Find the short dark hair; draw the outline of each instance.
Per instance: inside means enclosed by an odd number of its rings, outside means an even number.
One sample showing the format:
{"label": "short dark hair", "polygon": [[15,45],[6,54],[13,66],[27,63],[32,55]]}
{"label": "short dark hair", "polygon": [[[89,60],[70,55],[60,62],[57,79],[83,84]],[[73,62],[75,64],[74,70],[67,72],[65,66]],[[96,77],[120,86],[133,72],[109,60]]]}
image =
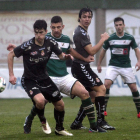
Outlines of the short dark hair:
{"label": "short dark hair", "polygon": [[54,16],[53,18],[52,16],[51,23],[58,23],[62,22],[63,24],[62,18],[59,16]]}
{"label": "short dark hair", "polygon": [[78,22],[80,22],[80,20],[82,13],[86,13],[87,12],[91,13],[91,16],[93,16],[93,14],[92,10],[88,7],[87,8],[83,8],[79,11],[79,15]]}
{"label": "short dark hair", "polygon": [[40,29],[38,30],[42,29],[46,30],[47,28],[47,24],[45,20],[39,20],[41,19],[37,20],[36,20],[33,26],[34,30],[36,29]]}
{"label": "short dark hair", "polygon": [[120,17],[116,17],[114,20],[114,25],[115,23],[115,22],[122,21],[124,25],[124,19]]}

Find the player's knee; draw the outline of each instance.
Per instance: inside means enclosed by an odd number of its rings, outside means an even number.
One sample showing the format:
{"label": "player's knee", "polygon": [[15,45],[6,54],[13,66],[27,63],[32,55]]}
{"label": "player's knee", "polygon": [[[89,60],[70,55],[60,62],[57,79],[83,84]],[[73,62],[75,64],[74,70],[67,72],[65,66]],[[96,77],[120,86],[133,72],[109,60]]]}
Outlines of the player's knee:
{"label": "player's knee", "polygon": [[138,90],[136,86],[133,86],[129,89],[131,89],[131,92],[137,92]]}
{"label": "player's knee", "polygon": [[64,111],[64,103],[62,99],[60,101],[53,103],[56,110],[60,111]]}
{"label": "player's knee", "polygon": [[45,104],[45,100],[41,99],[39,100],[37,100],[36,103],[37,108],[42,109],[44,108]]}
{"label": "player's knee", "polygon": [[89,92],[85,89],[84,88],[81,92],[81,97],[84,98],[84,99],[89,97]]}
{"label": "player's knee", "polygon": [[105,84],[106,89],[110,89],[111,85],[112,85],[112,81],[110,80],[105,80],[104,86]]}

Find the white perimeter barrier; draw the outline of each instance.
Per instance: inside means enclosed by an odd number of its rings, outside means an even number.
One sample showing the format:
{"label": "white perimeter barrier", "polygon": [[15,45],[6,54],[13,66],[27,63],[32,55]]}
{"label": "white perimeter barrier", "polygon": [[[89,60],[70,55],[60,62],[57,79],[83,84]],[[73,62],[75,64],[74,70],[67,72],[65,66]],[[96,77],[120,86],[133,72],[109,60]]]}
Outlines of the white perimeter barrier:
{"label": "white perimeter barrier", "polygon": [[[22,87],[21,82],[21,77],[23,73],[23,69],[15,68],[14,71],[14,73],[17,79],[17,81],[16,85],[13,85],[9,83],[9,76],[8,69],[0,69],[0,77],[3,77],[5,79],[6,83],[6,89],[1,93],[0,94],[0,98],[29,98],[28,96]],[[131,92],[127,85],[125,84],[123,84],[123,82],[120,76],[118,76],[116,80],[115,80],[113,85],[111,86],[110,93],[111,96],[131,96]],[[94,67],[92,68],[94,72],[98,75],[103,82],[104,82],[105,72],[106,72],[106,68],[102,68],[102,73],[98,73],[96,68]],[[140,90],[140,71],[136,72],[135,72],[136,76],[136,81],[139,92]],[[71,73],[71,68],[68,68],[68,72]],[[135,71],[135,69],[133,70]]]}

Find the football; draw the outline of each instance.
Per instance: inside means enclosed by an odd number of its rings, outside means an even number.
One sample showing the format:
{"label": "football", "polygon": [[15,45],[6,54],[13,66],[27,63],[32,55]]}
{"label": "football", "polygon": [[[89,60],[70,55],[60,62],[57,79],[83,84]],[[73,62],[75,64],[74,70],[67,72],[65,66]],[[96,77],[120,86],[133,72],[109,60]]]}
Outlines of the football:
{"label": "football", "polygon": [[6,87],[6,83],[4,79],[5,78],[0,77],[0,92],[3,92],[4,91]]}

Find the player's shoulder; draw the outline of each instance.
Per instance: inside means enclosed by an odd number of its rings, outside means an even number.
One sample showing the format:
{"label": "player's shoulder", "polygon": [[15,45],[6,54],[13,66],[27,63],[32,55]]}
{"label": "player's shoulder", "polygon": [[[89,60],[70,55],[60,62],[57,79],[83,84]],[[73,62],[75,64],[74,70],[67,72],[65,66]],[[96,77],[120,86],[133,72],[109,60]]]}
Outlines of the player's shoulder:
{"label": "player's shoulder", "polygon": [[126,32],[124,32],[124,35],[125,37],[134,38],[134,36]]}
{"label": "player's shoulder", "polygon": [[55,39],[53,37],[46,35],[45,37],[45,41],[48,42],[52,43],[54,45],[58,44],[57,43]]}
{"label": "player's shoulder", "polygon": [[34,44],[34,42],[35,38],[33,38],[29,40],[22,43],[21,46],[22,49],[26,49]]}
{"label": "player's shoulder", "polygon": [[116,33],[114,33],[110,35],[109,39],[111,39],[115,37],[116,37]]}
{"label": "player's shoulder", "polygon": [[83,36],[87,35],[87,31],[85,30],[80,26],[78,26],[75,30],[75,32],[73,32],[77,35],[85,35]]}

